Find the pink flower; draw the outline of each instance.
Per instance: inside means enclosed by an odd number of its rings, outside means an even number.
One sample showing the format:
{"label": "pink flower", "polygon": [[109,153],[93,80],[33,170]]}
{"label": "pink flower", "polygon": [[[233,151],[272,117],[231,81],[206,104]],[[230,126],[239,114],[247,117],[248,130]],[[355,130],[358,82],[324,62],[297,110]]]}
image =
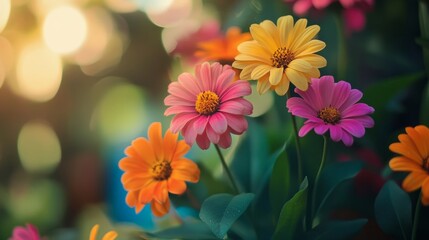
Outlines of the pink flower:
{"label": "pink flower", "polygon": [[347,147],[353,145],[353,137],[359,138],[364,136],[365,132],[365,128],[370,128],[374,126],[374,120],[368,115],[374,112],[373,108],[363,103],[357,103],[361,98],[363,94],[358,90],[352,89],[349,83],[342,81],[335,83],[333,76],[324,76],[319,79],[313,78],[310,86],[306,92],[296,89],[295,92],[301,96],[288,99],[286,104],[289,112],[296,116],[302,117],[307,119],[298,134],[301,138],[314,128],[315,134],[324,135],[329,129],[331,139],[336,142],[342,140]]}
{"label": "pink flower", "polygon": [[8,240],[41,240],[38,230],[35,226],[31,224],[27,224],[27,227],[18,226],[13,229],[13,234],[11,238]]}
{"label": "pink flower", "polygon": [[211,143],[216,144],[223,148],[228,148],[231,144],[231,133],[236,134],[241,134],[247,130],[248,124],[244,116],[251,114],[253,110],[253,105],[242,97],[251,94],[251,89],[248,81],[241,80],[233,81],[235,73],[230,66],[226,65],[223,66],[216,62],[211,65],[207,62],[205,62],[196,66],[195,73],[195,77],[189,73],[183,73],[178,77],[178,81],[170,83],[168,90],[170,95],[165,98],[164,102],[166,106],[171,106],[163,113],[167,116],[176,114],[171,123],[170,129],[174,134],[180,130],[186,141],[190,146],[196,141],[198,145],[201,149],[207,149]]}

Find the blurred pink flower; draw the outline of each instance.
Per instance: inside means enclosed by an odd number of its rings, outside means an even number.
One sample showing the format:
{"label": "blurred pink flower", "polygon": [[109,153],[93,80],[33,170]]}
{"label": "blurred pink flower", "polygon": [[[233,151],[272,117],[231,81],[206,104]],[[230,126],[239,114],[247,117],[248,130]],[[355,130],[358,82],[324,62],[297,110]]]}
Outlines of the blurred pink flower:
{"label": "blurred pink flower", "polygon": [[168,90],[170,95],[165,98],[164,102],[166,106],[171,106],[163,113],[167,116],[175,114],[172,120],[170,128],[173,133],[180,131],[184,137],[186,142],[191,145],[196,141],[198,145],[201,149],[207,149],[211,143],[216,144],[223,148],[228,148],[231,144],[231,138],[230,134],[241,134],[247,130],[248,124],[244,116],[252,113],[253,107],[251,103],[242,97],[251,94],[251,88],[248,81],[242,80],[233,81],[235,73],[229,65],[222,65],[216,62],[211,65],[207,62],[205,62],[196,66],[195,77],[189,73],[183,73],[179,76],[178,81],[170,83]]}
{"label": "blurred pink flower", "polygon": [[194,54],[198,48],[198,44],[197,43],[206,41],[221,37],[222,35],[218,21],[210,21],[205,23],[196,31],[179,40],[175,48],[172,52],[172,54],[176,54],[181,56],[187,61],[191,63],[195,63],[200,59],[194,55]]}
{"label": "blurred pink flower", "polygon": [[344,8],[342,12],[344,22],[345,20],[346,31],[350,32],[363,30],[366,21],[365,18],[365,13],[371,9],[374,4],[374,0],[283,0],[289,3],[293,3],[293,11],[298,15],[304,15],[313,7],[317,10],[322,10],[330,5],[335,2],[339,2],[342,6]]}
{"label": "blurred pink flower", "polygon": [[13,233],[11,238],[8,240],[40,240],[42,239],[39,234],[38,230],[35,226],[31,224],[27,224],[27,227],[18,226],[13,229]]}
{"label": "blurred pink flower", "polygon": [[369,128],[374,126],[374,120],[368,115],[374,112],[373,108],[363,103],[357,103],[362,97],[363,94],[359,90],[351,89],[351,85],[343,80],[335,84],[333,76],[324,76],[319,79],[313,77],[310,87],[305,92],[295,88],[295,92],[302,97],[293,97],[287,100],[287,107],[292,114],[307,119],[298,134],[301,138],[314,128],[315,134],[324,135],[329,129],[331,139],[336,142],[342,140],[347,147],[353,145],[353,137],[363,137],[365,133],[365,128]]}

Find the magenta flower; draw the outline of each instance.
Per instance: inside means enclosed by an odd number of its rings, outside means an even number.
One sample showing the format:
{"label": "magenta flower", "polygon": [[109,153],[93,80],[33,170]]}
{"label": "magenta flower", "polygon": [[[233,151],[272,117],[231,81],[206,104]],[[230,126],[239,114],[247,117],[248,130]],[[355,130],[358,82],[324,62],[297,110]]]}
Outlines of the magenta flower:
{"label": "magenta flower", "polygon": [[195,77],[189,73],[183,73],[178,77],[178,81],[170,83],[168,90],[170,95],[165,98],[164,102],[166,106],[171,106],[163,113],[167,116],[175,114],[170,126],[170,130],[174,133],[180,131],[184,137],[186,142],[191,145],[196,141],[198,145],[201,149],[207,149],[211,143],[216,144],[223,148],[228,148],[231,144],[231,138],[230,134],[241,134],[247,130],[248,124],[244,115],[250,115],[253,110],[253,105],[242,97],[251,94],[251,89],[250,85],[247,81],[241,80],[233,81],[235,73],[230,66],[226,65],[223,66],[218,63],[209,64],[205,62],[196,66]]}
{"label": "magenta flower", "polygon": [[18,226],[13,229],[13,233],[11,238],[8,240],[40,240],[42,239],[39,234],[38,230],[35,226],[31,224],[27,224],[27,227]]}
{"label": "magenta flower", "polygon": [[286,106],[293,115],[307,119],[298,134],[301,138],[314,128],[315,134],[324,135],[329,129],[331,139],[336,142],[342,140],[347,147],[353,145],[353,137],[359,138],[364,136],[365,132],[365,128],[370,128],[374,126],[374,120],[368,115],[374,112],[373,108],[363,103],[357,103],[362,97],[363,93],[356,89],[351,89],[351,85],[343,80],[335,84],[333,76],[324,76],[319,79],[313,78],[307,91],[296,90],[294,91],[302,97],[293,97],[287,100]]}

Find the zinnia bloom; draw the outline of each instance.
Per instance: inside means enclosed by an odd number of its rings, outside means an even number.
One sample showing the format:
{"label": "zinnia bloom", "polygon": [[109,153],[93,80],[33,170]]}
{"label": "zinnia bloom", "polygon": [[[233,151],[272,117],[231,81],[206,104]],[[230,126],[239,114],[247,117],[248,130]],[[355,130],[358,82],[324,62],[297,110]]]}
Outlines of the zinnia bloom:
{"label": "zinnia bloom", "polygon": [[182,140],[178,141],[178,134],[173,134],[171,131],[167,130],[164,137],[162,135],[161,123],[157,122],[151,124],[148,131],[148,139],[142,137],[134,140],[131,145],[125,149],[126,157],[120,160],[119,167],[125,172],[122,176],[121,180],[124,187],[128,192],[126,198],[127,205],[135,208],[136,213],[140,212],[146,204],[151,203],[151,209],[154,215],[160,217],[169,212],[170,206],[170,201],[167,193],[180,194],[184,193],[187,187],[185,181],[195,183],[199,181],[200,171],[196,164],[183,156],[188,152],[191,147]]}
{"label": "zinnia bloom", "polygon": [[283,16],[278,19],[277,26],[272,22],[267,19],[259,24],[251,24],[250,31],[254,40],[242,43],[237,47],[240,54],[236,56],[235,61],[232,66],[239,69],[243,69],[239,78],[246,80],[258,80],[257,87],[259,93],[261,94],[271,89],[275,90],[278,95],[284,95],[288,90],[291,81],[298,88],[304,91],[308,88],[308,83],[312,78],[316,78],[320,76],[319,68],[327,66],[326,59],[315,53],[325,48],[325,43],[319,40],[313,39],[320,30],[320,26],[314,25],[307,27],[307,19],[299,19],[295,25],[292,16]]}
{"label": "zinnia bloom", "polygon": [[352,89],[349,83],[342,81],[335,83],[333,76],[324,76],[319,79],[313,79],[311,84],[307,91],[302,91],[296,88],[295,91],[301,97],[293,97],[287,100],[287,107],[292,114],[307,119],[298,134],[301,138],[314,128],[315,134],[324,135],[329,129],[331,138],[335,142],[342,140],[347,147],[353,145],[353,137],[363,137],[365,133],[365,128],[370,128],[374,126],[374,120],[368,115],[374,112],[373,108],[363,103],[357,103],[364,95],[358,90]]}
{"label": "zinnia bloom", "polygon": [[406,129],[406,134],[400,134],[398,137],[399,142],[393,143],[388,147],[391,151],[400,155],[391,159],[389,163],[390,168],[394,171],[406,171],[411,173],[403,180],[402,185],[403,189],[408,192],[412,192],[420,188],[422,189],[422,201],[423,205],[428,206],[429,204],[429,128],[423,125],[420,125],[413,128],[408,126]]}
{"label": "zinnia bloom", "polygon": [[40,240],[42,239],[40,235],[39,234],[38,230],[35,226],[31,224],[27,224],[26,227],[18,226],[13,229],[12,237],[8,240]]}
{"label": "zinnia bloom", "polygon": [[184,137],[186,142],[191,145],[196,141],[199,147],[203,149],[207,149],[211,143],[216,144],[223,148],[228,148],[231,144],[231,133],[236,134],[241,134],[247,129],[248,124],[244,116],[252,113],[253,107],[251,103],[242,97],[251,94],[251,89],[250,85],[247,81],[241,80],[233,81],[235,73],[228,64],[223,66],[218,63],[210,64],[206,62],[196,66],[195,77],[189,73],[183,73],[178,77],[178,81],[170,83],[167,91],[171,94],[164,99],[165,105],[170,106],[164,113],[166,116],[176,114],[172,120],[170,128],[173,133],[180,131]]}
{"label": "zinnia bloom", "polygon": [[[117,232],[113,231],[110,231],[104,235],[102,239],[103,240],[115,240],[118,235]],[[96,240],[98,229],[99,231],[99,225],[97,224],[93,226],[91,230],[89,240]]]}

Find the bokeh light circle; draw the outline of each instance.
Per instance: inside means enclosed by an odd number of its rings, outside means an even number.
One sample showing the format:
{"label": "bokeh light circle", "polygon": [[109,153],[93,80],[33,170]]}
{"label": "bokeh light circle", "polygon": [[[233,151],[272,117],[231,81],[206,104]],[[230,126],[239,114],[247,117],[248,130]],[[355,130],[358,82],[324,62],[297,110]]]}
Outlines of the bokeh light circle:
{"label": "bokeh light circle", "polygon": [[10,15],[11,5],[11,4],[10,0],[0,0],[0,34],[6,26]]}

